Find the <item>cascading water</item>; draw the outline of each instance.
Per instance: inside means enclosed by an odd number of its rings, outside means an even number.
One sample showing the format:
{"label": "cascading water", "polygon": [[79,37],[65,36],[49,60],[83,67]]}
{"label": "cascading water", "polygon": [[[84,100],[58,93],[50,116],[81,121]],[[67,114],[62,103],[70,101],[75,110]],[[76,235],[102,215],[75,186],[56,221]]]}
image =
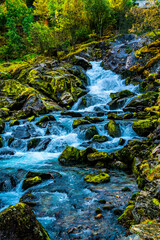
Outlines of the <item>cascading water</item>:
{"label": "cascading water", "polygon": [[[79,99],[77,103],[72,107],[72,111],[78,112],[83,116],[88,115],[92,117],[103,115],[104,122],[95,124],[100,135],[107,135],[108,141],[101,143],[89,141],[85,139],[85,132],[86,126],[80,126],[73,130],[72,123],[75,118],[55,112],[53,114],[57,120],[53,122],[49,122],[45,128],[39,128],[36,124],[39,118],[36,118],[34,122],[29,123],[22,120],[19,126],[10,127],[7,123],[4,135],[3,133],[4,146],[0,151],[0,161],[1,179],[4,177],[3,188],[0,194],[0,206],[1,210],[11,205],[16,204],[25,193],[32,193],[35,197],[36,206],[33,208],[38,220],[43,224],[52,239],[106,239],[110,240],[122,238],[125,233],[125,229],[116,222],[117,217],[114,213],[114,208],[118,208],[124,210],[130,197],[133,192],[138,191],[133,177],[117,170],[111,170],[110,174],[111,178],[110,183],[95,185],[85,183],[83,179],[86,174],[95,172],[96,170],[92,168],[64,167],[59,164],[57,158],[66,146],[73,146],[82,149],[91,146],[99,150],[110,152],[123,147],[118,145],[119,139],[110,137],[104,127],[108,123],[107,114],[110,110],[107,103],[111,101],[110,93],[117,92],[126,89],[136,93],[138,89],[132,85],[126,86],[123,80],[116,74],[111,71],[106,71],[100,66],[100,62],[92,62],[93,69],[86,71],[90,82],[88,89],[88,93]],[[48,172],[52,173],[56,170],[60,175],[55,181],[51,180],[46,181],[25,191],[22,190],[22,183],[27,171]],[[132,129],[132,120],[118,120],[121,131],[121,135],[127,144],[127,140],[139,138]],[[95,209],[100,206],[99,199],[105,199],[106,204],[112,204],[113,210],[104,210],[102,219],[98,220],[95,219]],[[27,144],[33,139],[39,139],[39,144],[34,148],[29,149]],[[127,185],[132,191],[125,193],[120,190]],[[123,113],[123,109],[116,109],[116,112]],[[12,141],[8,140],[12,137]]]}

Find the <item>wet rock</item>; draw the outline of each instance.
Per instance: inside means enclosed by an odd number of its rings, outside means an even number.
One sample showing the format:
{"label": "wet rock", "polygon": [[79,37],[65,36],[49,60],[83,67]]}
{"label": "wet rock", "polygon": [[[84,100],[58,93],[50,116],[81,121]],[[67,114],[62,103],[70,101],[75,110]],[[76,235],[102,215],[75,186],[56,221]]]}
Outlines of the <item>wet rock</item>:
{"label": "wet rock", "polygon": [[6,174],[2,172],[1,171],[0,182],[0,191],[4,191],[6,192],[10,191],[14,188],[16,187],[17,183],[17,181],[15,177],[10,174]]}
{"label": "wet rock", "polygon": [[37,176],[36,176],[32,178],[28,178],[24,180],[22,185],[22,189],[25,190],[36,185],[41,183],[42,181],[41,177]]}
{"label": "wet rock", "polygon": [[120,161],[115,161],[117,162],[114,162],[112,166],[115,168],[122,170],[125,170],[129,167],[127,165]]}
{"label": "wet rock", "polygon": [[[50,173],[35,172],[33,172],[29,171],[26,176],[26,178],[33,178],[37,176],[41,178],[43,180],[53,179],[53,175]],[[55,175],[60,175],[57,173],[55,173]]]}
{"label": "wet rock", "polygon": [[89,139],[93,138],[93,136],[98,134],[98,131],[96,127],[94,126],[90,126],[90,128],[89,126],[85,132],[85,139],[87,140],[91,140]]}
{"label": "wet rock", "polygon": [[103,212],[102,211],[100,208],[97,208],[95,212],[97,213],[95,214],[99,214]]}
{"label": "wet rock", "polygon": [[135,95],[134,93],[128,90],[122,90],[122,91],[114,93],[111,93],[110,96],[112,99],[112,100],[116,99],[120,99],[128,97],[131,97]]}
{"label": "wet rock", "polygon": [[105,204],[106,202],[106,200],[102,199],[101,198],[98,202],[101,204]]}
{"label": "wet rock", "polygon": [[103,215],[102,214],[98,214],[95,218],[95,219],[99,219],[103,218]]}
{"label": "wet rock", "polygon": [[106,161],[108,160],[108,154],[106,152],[102,152],[96,151],[96,152],[88,154],[87,157],[88,161],[91,162]]}
{"label": "wet rock", "polygon": [[0,239],[7,240],[17,240],[21,239],[26,240],[34,240],[32,239],[41,240],[50,240],[50,239],[47,233],[40,223],[37,220],[34,213],[33,212],[30,208],[30,207],[23,203],[18,203],[18,204],[10,206],[10,207],[4,210],[0,213]]}
{"label": "wet rock", "polygon": [[104,142],[108,141],[108,137],[101,135],[94,135],[92,141],[102,143],[100,142]]}
{"label": "wet rock", "polygon": [[101,208],[103,208],[103,210],[111,210],[115,207],[112,205],[105,205]]}
{"label": "wet rock", "polygon": [[117,219],[119,223],[120,223],[128,227],[132,224],[133,220],[133,216],[132,212],[134,208],[134,205],[129,205],[125,210],[121,216]]}
{"label": "wet rock", "polygon": [[65,106],[72,106],[74,102],[74,100],[72,94],[68,92],[64,92],[60,98],[60,105]]}
{"label": "wet rock", "polygon": [[32,116],[28,118],[27,121],[27,122],[31,122],[35,120],[35,116]]}
{"label": "wet rock", "polygon": [[4,119],[5,118],[9,116],[9,109],[7,108],[0,108],[0,118]]}
{"label": "wet rock", "polygon": [[117,125],[116,122],[114,120],[110,120],[108,124],[106,126],[105,124],[105,129],[109,130],[108,131],[108,133],[111,137],[115,138],[113,137],[120,137],[121,133],[118,123]]}
{"label": "wet rock", "polygon": [[37,147],[41,140],[40,138],[35,138],[31,139],[28,143],[27,148],[29,150],[34,148],[35,149]]}
{"label": "wet rock", "polygon": [[58,159],[61,164],[66,166],[68,165],[72,165],[76,164],[81,163],[80,156],[80,150],[76,148],[67,146],[59,157]]}
{"label": "wet rock", "polygon": [[80,117],[83,115],[81,113],[77,112],[68,111],[65,111],[61,112],[61,115],[66,116],[76,117]]}
{"label": "wet rock", "polygon": [[14,120],[10,122],[10,126],[20,125],[19,124],[21,123],[17,120]]}
{"label": "wet rock", "polygon": [[110,177],[106,172],[102,172],[102,171],[98,174],[90,174],[84,177],[84,179],[86,182],[96,184],[109,182],[110,181]]}
{"label": "wet rock", "polygon": [[124,145],[125,141],[125,139],[121,138],[120,139],[118,145],[122,145],[120,146]]}
{"label": "wet rock", "polygon": [[13,132],[13,137],[15,138],[22,139],[26,139],[31,137],[31,134],[29,132],[29,127],[27,126],[18,126]]}
{"label": "wet rock", "polygon": [[158,124],[159,123],[155,120],[154,122],[154,120],[152,121],[148,119],[144,120],[141,120],[134,122],[132,127],[135,132],[140,136],[148,136],[150,132],[151,132],[156,129],[156,128]]}
{"label": "wet rock", "polygon": [[128,187],[126,187],[122,188],[122,190],[123,192],[130,191],[132,190]]}
{"label": "wet rock", "polygon": [[84,86],[87,86],[89,82],[89,80],[86,74],[86,70],[85,72],[84,69],[82,67],[78,66],[74,66],[69,68],[68,67],[68,71],[74,75],[81,79]]}
{"label": "wet rock", "polygon": [[3,139],[1,135],[0,136],[0,148],[4,147],[3,146]]}
{"label": "wet rock", "polygon": [[80,125],[88,124],[95,123],[103,122],[105,120],[101,118],[91,118],[88,116],[86,116],[82,119],[78,119],[74,120],[72,125],[74,129],[75,128],[78,127]]}
{"label": "wet rock", "polygon": [[120,99],[115,99],[109,102],[108,104],[110,109],[113,110],[121,108],[126,102],[127,100],[127,98],[124,98]]}
{"label": "wet rock", "polygon": [[11,149],[7,148],[4,148],[0,149],[0,155],[14,155],[15,153],[15,151]]}
{"label": "wet rock", "polygon": [[113,211],[115,215],[120,215],[124,212],[120,209],[116,209]]}
{"label": "wet rock", "polygon": [[92,68],[92,66],[90,62],[84,58],[78,56],[74,56],[72,60],[72,62],[75,66],[76,65],[80,66],[86,70]]}
{"label": "wet rock", "polygon": [[91,147],[89,147],[85,149],[80,151],[80,157],[81,157],[83,162],[87,162],[88,160],[88,155],[92,153],[99,152],[97,150]]}
{"label": "wet rock", "polygon": [[1,118],[0,120],[0,134],[4,132],[5,127],[5,123]]}
{"label": "wet rock", "polygon": [[129,111],[134,112],[143,111],[146,107],[150,107],[154,105],[155,105],[156,99],[157,101],[158,93],[156,92],[150,91],[148,92],[143,94],[136,97],[130,101],[131,102],[127,104],[123,110],[125,111]]}
{"label": "wet rock", "polygon": [[45,139],[41,139],[41,140],[37,147],[36,146],[36,151],[43,151],[47,149],[47,147],[51,140],[50,138],[43,138]]}
{"label": "wet rock", "polygon": [[31,207],[37,206],[36,205],[36,201],[35,203],[36,197],[32,194],[26,194],[28,193],[24,194],[20,199],[19,202],[25,203],[26,204]]}
{"label": "wet rock", "polygon": [[52,121],[56,121],[55,117],[51,115],[47,115],[49,116],[45,116],[40,119],[36,124],[36,125],[40,127],[45,128],[47,124],[47,122]]}
{"label": "wet rock", "polygon": [[117,114],[115,113],[108,113],[108,119],[117,120],[122,120],[123,118]]}

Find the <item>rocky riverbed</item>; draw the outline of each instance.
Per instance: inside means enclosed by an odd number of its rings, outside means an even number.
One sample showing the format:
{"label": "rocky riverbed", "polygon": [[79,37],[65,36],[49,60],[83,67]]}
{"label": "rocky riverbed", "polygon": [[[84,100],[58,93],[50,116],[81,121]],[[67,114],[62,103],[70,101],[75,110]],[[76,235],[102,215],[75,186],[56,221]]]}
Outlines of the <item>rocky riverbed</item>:
{"label": "rocky riverbed", "polygon": [[[0,235],[2,239],[75,239],[126,239],[159,239],[159,216],[160,200],[159,189],[160,129],[159,62],[160,43],[146,38],[137,39],[131,35],[126,35],[110,40],[92,45],[84,52],[60,63],[49,59],[40,63],[18,67],[7,72],[8,67],[6,64],[6,71],[1,72],[0,89],[0,148],[1,167],[0,188],[0,199],[1,213],[0,224],[1,228]],[[15,221],[20,227],[15,231]],[[28,232],[29,228],[34,230],[29,236]],[[131,235],[127,237],[127,227]],[[41,224],[36,220],[35,215]],[[97,62],[92,60],[102,60]],[[27,221],[31,222],[29,226]]]}

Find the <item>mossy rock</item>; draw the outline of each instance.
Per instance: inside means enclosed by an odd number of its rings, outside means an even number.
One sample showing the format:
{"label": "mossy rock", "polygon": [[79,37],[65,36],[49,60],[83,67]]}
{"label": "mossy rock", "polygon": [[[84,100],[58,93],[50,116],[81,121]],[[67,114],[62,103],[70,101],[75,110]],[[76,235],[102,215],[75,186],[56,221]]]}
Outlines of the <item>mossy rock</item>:
{"label": "mossy rock", "polygon": [[98,134],[98,130],[97,130],[96,126],[92,126],[88,127],[88,128],[85,133],[85,139],[87,140],[91,140],[89,139],[93,138],[94,135]]}
{"label": "mossy rock", "polygon": [[80,66],[86,70],[92,68],[92,66],[90,62],[84,58],[83,58],[79,56],[74,56],[72,59],[72,64]]}
{"label": "mossy rock", "polygon": [[80,154],[80,150],[76,148],[68,146],[67,146],[59,157],[58,159],[61,164],[64,165],[68,166],[72,165],[71,166],[76,164],[81,163]]}
{"label": "mossy rock", "polygon": [[85,149],[80,151],[80,157],[84,163],[88,162],[88,156],[87,158],[88,154],[98,152],[97,150],[91,147],[89,147]]}
{"label": "mossy rock", "polygon": [[36,185],[40,184],[42,182],[42,178],[38,176],[36,176],[32,178],[28,178],[24,180],[22,185],[22,189],[25,190]]}
{"label": "mossy rock", "polygon": [[98,174],[90,174],[84,177],[84,180],[89,183],[99,184],[100,183],[105,183],[110,181],[110,177],[106,172],[102,172]]}
{"label": "mossy rock", "polygon": [[17,240],[21,239],[26,240],[34,240],[32,239],[41,240],[50,240],[50,239],[47,233],[39,221],[37,220],[35,215],[29,206],[23,203],[19,203],[15,205],[12,205],[0,213],[0,239],[7,240]]}
{"label": "mossy rock", "polygon": [[42,127],[46,127],[46,123],[50,121],[56,121],[55,117],[51,115],[47,115],[49,116],[45,116],[40,119],[36,124],[37,126]]}
{"label": "mossy rock", "polygon": [[10,126],[20,125],[19,124],[21,123],[17,120],[14,120],[10,122]]}
{"label": "mossy rock", "polygon": [[91,122],[87,120],[83,119],[78,119],[74,120],[72,125],[74,129],[81,125],[90,124],[91,124]]}
{"label": "mossy rock", "polygon": [[115,168],[120,169],[118,170],[123,170],[123,171],[127,169],[129,167],[127,165],[120,161],[117,161],[115,162],[111,165]]}
{"label": "mossy rock", "polygon": [[108,119],[118,120],[122,120],[123,118],[117,114],[115,113],[108,113]]}
{"label": "mossy rock", "polygon": [[[33,172],[29,171],[26,176],[26,178],[33,178],[37,176],[41,178],[43,180],[53,179],[53,175],[50,173],[35,172]],[[62,176],[60,174],[56,173],[57,175]]]}
{"label": "mossy rock", "polygon": [[4,107],[5,108],[0,108],[0,118],[4,118],[3,119],[8,117],[10,112],[9,113],[9,109]]}
{"label": "mossy rock", "polygon": [[104,126],[106,127],[105,128],[109,129],[108,130],[108,134],[112,137],[115,138],[116,137],[120,137],[121,136],[121,132],[119,126],[119,124],[118,126],[114,120],[110,120],[108,124]]}
{"label": "mossy rock", "polygon": [[5,123],[1,118],[0,120],[0,134],[4,132],[5,127]]}
{"label": "mossy rock", "polygon": [[124,226],[129,227],[133,224],[133,217],[132,210],[134,209],[135,205],[131,205],[127,206],[127,207],[121,216],[117,219],[119,223],[123,224]]}
{"label": "mossy rock", "polygon": [[108,141],[108,137],[103,135],[94,135],[92,141],[101,143],[104,142]]}
{"label": "mossy rock", "polygon": [[125,139],[121,138],[120,139],[118,145],[122,145],[120,146],[124,145],[125,141]]}
{"label": "mossy rock", "polygon": [[29,150],[34,148],[35,149],[37,147],[41,140],[40,138],[35,138],[31,139],[27,145],[27,149]]}
{"label": "mossy rock", "polygon": [[98,151],[97,152],[91,153],[87,155],[87,158],[89,162],[94,162],[103,161],[107,161],[108,157],[108,154],[107,153],[102,151],[103,152]]}
{"label": "mossy rock", "polygon": [[4,147],[3,146],[3,139],[1,135],[0,136],[0,148]]}
{"label": "mossy rock", "polygon": [[135,95],[134,93],[128,90],[122,90],[122,91],[114,93],[111,93],[110,96],[112,99],[112,100],[117,99],[126,98],[127,97],[131,97]]}
{"label": "mossy rock", "polygon": [[27,121],[27,122],[31,122],[35,120],[35,116],[32,116],[28,118]]}
{"label": "mossy rock", "polygon": [[135,132],[140,136],[148,136],[150,132],[151,132],[157,127],[158,123],[157,121],[152,121],[147,119],[145,120],[141,120],[134,122],[132,127]]}

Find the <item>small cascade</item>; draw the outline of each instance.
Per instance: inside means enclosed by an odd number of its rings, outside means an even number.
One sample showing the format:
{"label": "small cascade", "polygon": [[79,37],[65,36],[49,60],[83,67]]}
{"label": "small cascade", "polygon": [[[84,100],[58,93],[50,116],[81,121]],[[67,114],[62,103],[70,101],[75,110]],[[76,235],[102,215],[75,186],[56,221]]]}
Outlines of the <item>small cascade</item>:
{"label": "small cascade", "polygon": [[[91,146],[99,150],[111,152],[124,147],[119,144],[120,137],[124,139],[124,146],[130,140],[139,138],[132,129],[132,120],[116,120],[121,132],[121,136],[113,138],[108,133],[106,126],[109,121],[107,116],[108,112],[115,112],[121,116],[124,114],[123,107],[133,98],[128,98],[122,107],[111,111],[108,104],[112,100],[109,93],[115,93],[124,90],[128,90],[136,94],[138,93],[137,87],[132,85],[125,86],[125,81],[118,75],[109,70],[104,70],[101,66],[101,62],[91,62],[93,68],[87,71],[87,75],[90,80],[88,88],[88,93],[80,98],[74,105],[71,110],[81,114],[83,119],[84,116],[104,118],[103,122],[80,126],[73,130],[72,124],[76,117],[72,117],[68,115],[62,115],[58,112],[51,113],[57,120],[49,122],[44,128],[39,127],[35,124],[42,116],[36,118],[33,122],[29,123],[24,120],[20,120],[20,124],[17,126],[10,127],[9,123],[6,123],[6,129],[4,134],[2,134],[4,145],[0,150],[0,167],[1,173],[4,177],[5,184],[9,187],[0,189],[0,209],[2,210],[10,205],[17,203],[24,194],[29,193],[35,195],[35,205],[33,209],[38,219],[47,230],[52,240],[57,239],[88,239],[104,239],[113,240],[124,236],[125,232],[124,228],[118,224],[116,215],[114,215],[114,210],[109,211],[105,211],[104,218],[99,221],[95,220],[95,210],[99,205],[98,200],[105,199],[106,203],[112,205],[113,209],[118,208],[124,210],[131,195],[138,190],[133,176],[117,170],[111,170],[111,180],[109,183],[96,185],[88,184],[84,181],[84,176],[95,171],[93,168],[65,167],[58,164],[58,157],[66,146],[73,146],[82,149]],[[48,180],[36,186],[25,191],[22,188],[22,183],[28,171],[57,173],[60,175],[54,180]],[[97,128],[98,134],[107,136],[108,140],[102,143],[94,142],[86,136],[87,129],[93,125]],[[124,194],[121,190],[125,186],[129,187],[131,191]],[[34,146],[31,144],[35,142]]]}

